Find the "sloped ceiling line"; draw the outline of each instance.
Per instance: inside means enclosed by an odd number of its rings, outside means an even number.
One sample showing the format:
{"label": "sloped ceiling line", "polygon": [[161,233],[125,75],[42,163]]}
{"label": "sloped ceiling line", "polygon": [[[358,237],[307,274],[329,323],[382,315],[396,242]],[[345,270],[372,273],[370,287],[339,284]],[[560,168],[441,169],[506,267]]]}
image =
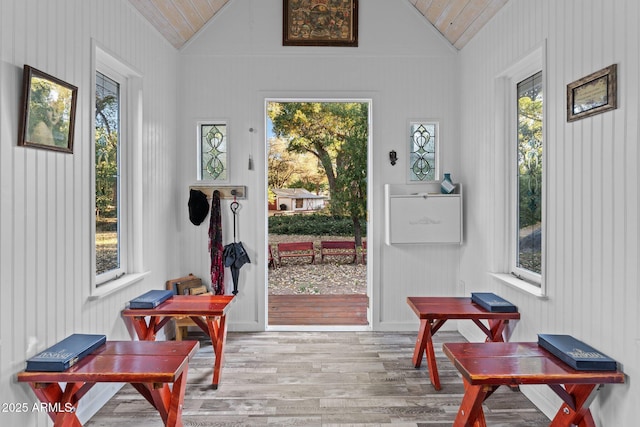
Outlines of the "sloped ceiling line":
{"label": "sloped ceiling line", "polygon": [[[410,2],[426,19],[433,26],[457,49],[462,49],[487,22],[506,4],[508,0],[405,0]],[[177,49],[181,48],[192,37],[230,0],[128,0],[132,5],[156,28],[165,39]]]}

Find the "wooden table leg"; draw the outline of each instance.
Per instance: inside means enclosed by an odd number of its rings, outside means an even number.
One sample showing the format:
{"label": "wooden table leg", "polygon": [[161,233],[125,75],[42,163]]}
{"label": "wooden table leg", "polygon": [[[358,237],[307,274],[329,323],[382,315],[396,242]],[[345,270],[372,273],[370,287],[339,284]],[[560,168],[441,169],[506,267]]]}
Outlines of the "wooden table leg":
{"label": "wooden table leg", "polygon": [[158,320],[155,316],[151,316],[148,325],[144,316],[136,316],[131,319],[131,322],[138,337],[142,341],[154,341],[156,337],[155,328],[154,329],[155,324]]}
{"label": "wooden table leg", "polygon": [[186,373],[188,370],[188,363],[170,389],[168,384],[162,384],[159,386],[151,383],[130,383],[158,412],[166,427],[182,427],[182,412],[184,399],[186,388]]}
{"label": "wooden table leg", "polygon": [[465,393],[462,402],[453,424],[453,427],[486,427],[486,422],[482,406],[484,401],[496,388],[492,386],[487,386],[471,385],[464,379]]}
{"label": "wooden table leg", "polygon": [[84,383],[67,383],[64,392],[58,383],[48,383],[46,384],[32,383],[31,387],[40,401],[47,405],[48,414],[54,423],[54,427],[83,427],[76,415],[77,406],[79,398],[76,394],[83,389]]}
{"label": "wooden table leg", "polygon": [[215,355],[212,384],[213,388],[217,389],[220,380],[221,372],[224,362],[224,348],[227,332],[226,316],[222,315],[217,318],[213,317],[207,317],[207,324],[209,331],[209,335],[212,341],[213,348]]}
{"label": "wooden table leg", "polygon": [[472,319],[475,324],[485,333],[486,337],[485,342],[504,342],[503,338],[502,333],[505,327],[509,320],[504,320],[488,319],[489,324],[489,328],[485,325],[484,325],[480,319]]}
{"label": "wooden table leg", "polygon": [[589,407],[594,398],[597,391],[595,384],[576,384],[565,387],[568,395],[572,397],[575,403],[575,409],[569,404],[565,402],[558,411],[549,426],[552,427],[569,427],[575,425],[581,427],[596,427],[594,420],[590,411]]}
{"label": "wooden table leg", "polygon": [[489,328],[490,333],[487,337],[487,342],[504,342],[503,333],[505,328],[508,323],[508,320],[502,320],[490,319],[489,322],[490,330]]}
{"label": "wooden table leg", "polygon": [[446,319],[440,319],[434,323],[432,319],[420,319],[420,328],[414,350],[414,354],[412,359],[414,367],[419,368],[421,364],[422,357],[425,352],[429,371],[430,381],[436,390],[440,390],[441,386],[436,362],[435,351],[433,343],[433,336],[442,326],[446,321]]}
{"label": "wooden table leg", "polygon": [[224,361],[224,344],[227,339],[227,316],[207,316],[205,324],[201,317],[192,316],[191,318],[211,339],[211,343],[216,359],[213,364],[213,380],[211,381],[214,389],[217,389],[220,382],[220,375]]}
{"label": "wooden table leg", "polygon": [[430,322],[426,319],[420,319],[420,326],[415,347],[412,361],[415,368],[420,368],[427,340],[427,336],[430,332]]}
{"label": "wooden table leg", "polygon": [[213,374],[212,385],[214,389],[217,389],[219,382],[222,368],[224,361],[224,346],[226,339],[227,332],[226,315],[221,316],[207,316],[204,321],[202,317],[196,316],[192,316],[191,318],[211,339],[215,357],[213,369]]}
{"label": "wooden table leg", "polygon": [[173,384],[166,426],[169,427],[183,427],[182,418],[182,412],[185,393],[186,389],[188,364]]}
{"label": "wooden table leg", "polygon": [[440,390],[441,388],[437,366],[434,347],[432,337],[432,330],[431,326],[426,328],[426,341],[425,346],[427,363],[429,372],[430,380],[432,384],[436,390]]}

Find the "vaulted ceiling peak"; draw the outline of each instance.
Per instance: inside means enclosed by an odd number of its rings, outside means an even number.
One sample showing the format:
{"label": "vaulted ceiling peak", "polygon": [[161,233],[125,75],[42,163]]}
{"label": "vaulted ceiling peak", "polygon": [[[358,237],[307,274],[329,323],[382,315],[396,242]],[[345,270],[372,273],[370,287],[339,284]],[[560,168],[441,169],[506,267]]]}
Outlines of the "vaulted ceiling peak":
{"label": "vaulted ceiling peak", "polygon": [[[458,49],[462,49],[489,20],[506,4],[508,0],[404,0],[410,2],[450,43]],[[128,0],[176,49],[180,48],[196,34],[229,0]]]}

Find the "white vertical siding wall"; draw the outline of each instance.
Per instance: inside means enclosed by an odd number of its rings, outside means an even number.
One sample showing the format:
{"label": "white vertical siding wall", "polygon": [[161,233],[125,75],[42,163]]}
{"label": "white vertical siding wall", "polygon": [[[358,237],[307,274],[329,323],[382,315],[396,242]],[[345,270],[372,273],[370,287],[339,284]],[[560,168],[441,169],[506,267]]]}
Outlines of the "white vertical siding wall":
{"label": "white vertical siding wall", "polygon": [[[34,395],[25,385],[16,383],[15,374],[23,369],[26,358],[74,332],[106,334],[109,339],[130,339],[119,313],[129,299],[149,288],[163,286],[163,281],[177,270],[174,259],[176,236],[174,195],[172,191],[175,172],[175,113],[177,52],[150,27],[127,1],[85,0],[3,0],[0,4],[0,323],[0,402],[34,402]],[[94,212],[91,193],[92,167],[90,131],[91,98],[91,38],[143,73],[144,106],[143,145],[145,268],[151,272],[147,279],[125,290],[96,301],[88,301],[92,277],[91,264],[91,219]],[[74,148],[72,155],[17,146],[23,64],[28,64],[79,87]],[[1,425],[48,425],[46,414],[1,414]]]}
{"label": "white vertical siding wall", "polygon": [[[640,12],[637,0],[603,1],[512,0],[461,52],[461,159],[466,198],[465,202],[467,239],[461,260],[460,274],[467,291],[482,289],[496,291],[518,305],[523,317],[514,329],[512,340],[534,341],[537,333],[564,333],[576,336],[617,359],[629,377],[628,385],[606,386],[594,404],[596,423],[600,426],[635,425],[640,393],[636,379],[640,372],[639,257],[638,201],[640,181],[638,141],[640,52],[638,23]],[[495,123],[496,111],[495,78],[546,39],[547,57],[545,105],[547,109],[546,136],[548,190],[547,197],[547,258],[546,271],[548,299],[538,299],[493,280],[487,274],[501,264],[504,242],[500,240],[505,217],[504,195],[496,192],[496,178],[500,178],[502,141],[496,140]],[[618,63],[618,109],[572,123],[566,121],[566,84],[614,63]],[[530,392],[535,401],[548,412],[555,409],[552,393],[537,389]],[[472,327],[460,325],[468,336],[477,338]]]}
{"label": "white vertical siding wall", "polygon": [[[372,287],[373,327],[377,329],[417,329],[418,322],[406,303],[406,295],[452,295],[456,293],[457,271],[460,246],[424,245],[389,247],[383,244],[383,188],[385,183],[406,184],[408,151],[408,123],[410,119],[436,119],[441,121],[442,169],[460,177],[458,162],[457,53],[408,1],[368,0],[360,3],[359,48],[282,47],[281,0],[230,1],[180,53],[181,109],[178,149],[181,212],[180,223],[183,271],[199,274],[209,282],[209,261],[207,251],[207,224],[196,227],[189,223],[186,208],[189,186],[195,178],[196,146],[195,122],[204,119],[227,118],[229,122],[230,160],[230,182],[248,186],[248,200],[240,200],[239,235],[249,253],[252,263],[242,267],[239,298],[231,312],[230,330],[260,330],[264,328],[267,259],[266,250],[265,98],[347,98],[372,99],[372,151],[369,174],[371,208],[368,240]],[[228,201],[222,201],[225,243],[232,239]],[[390,166],[388,159],[389,150],[397,150],[399,157],[398,165]],[[254,159],[255,169],[249,172],[247,165],[250,152]],[[251,135],[249,128],[258,130]]]}

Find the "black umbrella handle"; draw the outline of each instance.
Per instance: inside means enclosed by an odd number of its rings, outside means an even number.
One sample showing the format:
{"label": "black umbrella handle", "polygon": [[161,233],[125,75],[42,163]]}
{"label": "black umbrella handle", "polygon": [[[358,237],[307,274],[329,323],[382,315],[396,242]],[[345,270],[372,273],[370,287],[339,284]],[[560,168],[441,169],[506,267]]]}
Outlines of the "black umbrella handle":
{"label": "black umbrella handle", "polygon": [[236,240],[236,221],[237,211],[239,207],[239,203],[235,200],[231,203],[230,208],[233,214],[233,241],[235,244]]}

